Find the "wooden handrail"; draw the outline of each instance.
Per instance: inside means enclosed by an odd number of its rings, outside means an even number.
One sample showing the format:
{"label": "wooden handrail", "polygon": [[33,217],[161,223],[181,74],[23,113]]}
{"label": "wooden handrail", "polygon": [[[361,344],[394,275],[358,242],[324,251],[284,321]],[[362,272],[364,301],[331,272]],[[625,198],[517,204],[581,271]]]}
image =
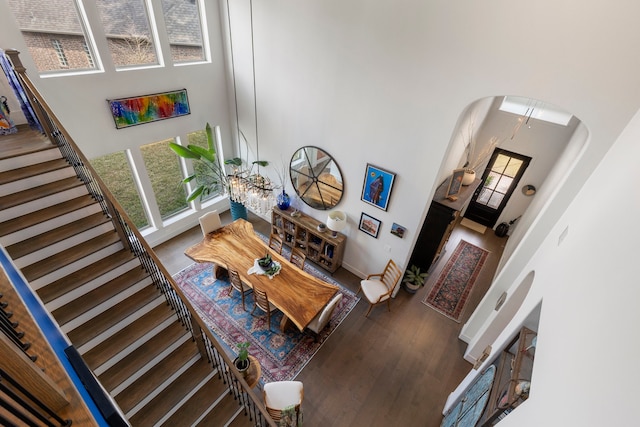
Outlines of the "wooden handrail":
{"label": "wooden handrail", "polygon": [[110,216],[124,246],[129,248],[140,259],[143,266],[150,274],[155,284],[163,293],[168,302],[175,310],[183,324],[189,329],[203,356],[208,358],[213,367],[219,367],[217,375],[224,376],[228,388],[243,405],[251,418],[255,418],[256,425],[277,427],[267,412],[260,398],[249,386],[221,345],[197,313],[150,246],[135,226],[125,211],[107,187],[50,108],[48,104],[28,76],[20,60],[18,51],[10,49],[5,51],[25,90],[28,94],[38,117],[50,140],[58,146],[63,154],[76,170],[79,178],[84,181],[93,197],[107,208],[105,212]]}

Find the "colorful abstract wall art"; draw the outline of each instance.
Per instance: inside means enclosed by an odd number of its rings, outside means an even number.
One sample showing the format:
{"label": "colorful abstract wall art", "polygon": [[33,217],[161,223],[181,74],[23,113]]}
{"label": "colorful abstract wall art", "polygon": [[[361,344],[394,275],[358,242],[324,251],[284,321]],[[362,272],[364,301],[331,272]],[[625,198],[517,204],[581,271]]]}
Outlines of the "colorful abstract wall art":
{"label": "colorful abstract wall art", "polygon": [[149,95],[107,100],[109,104],[115,123],[117,129],[123,128],[156,121],[180,116],[190,114],[190,110],[186,88],[179,90]]}

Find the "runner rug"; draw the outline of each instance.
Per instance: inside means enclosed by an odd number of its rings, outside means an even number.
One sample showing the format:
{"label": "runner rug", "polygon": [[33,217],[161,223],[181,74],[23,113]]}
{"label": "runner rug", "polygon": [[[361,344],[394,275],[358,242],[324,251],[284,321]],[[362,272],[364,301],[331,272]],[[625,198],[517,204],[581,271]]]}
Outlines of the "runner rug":
{"label": "runner rug", "polygon": [[466,241],[461,240],[444,267],[435,284],[425,299],[423,303],[444,315],[458,322],[472,288],[490,252]]}
{"label": "runner rug", "polygon": [[204,263],[200,264],[196,263],[174,275],[174,279],[190,301],[198,314],[230,353],[230,357],[234,357],[237,353],[236,343],[250,342],[249,353],[259,360],[262,370],[262,382],[293,380],[360,300],[353,292],[345,288],[327,275],[308,263],[305,266],[305,271],[340,287],[343,297],[340,303],[335,309],[329,324],[322,332],[317,341],[311,332],[301,332],[294,328],[289,328],[286,333],[281,333],[279,326],[283,315],[279,310],[272,314],[271,324],[273,332],[270,332],[263,312],[256,310],[254,317],[250,313],[253,307],[253,293],[248,293],[245,297],[245,304],[247,311],[243,310],[240,293],[234,290],[229,296],[230,285],[227,278],[215,279],[212,273],[212,264]]}

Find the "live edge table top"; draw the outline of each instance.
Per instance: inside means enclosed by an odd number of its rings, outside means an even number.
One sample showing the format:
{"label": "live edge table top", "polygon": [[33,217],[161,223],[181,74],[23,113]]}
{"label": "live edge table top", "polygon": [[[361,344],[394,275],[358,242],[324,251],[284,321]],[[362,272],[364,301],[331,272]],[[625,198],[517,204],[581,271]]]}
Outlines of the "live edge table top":
{"label": "live edge table top", "polygon": [[[296,267],[285,258],[271,250],[255,233],[252,224],[243,219],[238,219],[232,223],[206,235],[201,242],[188,248],[184,253],[196,262],[209,262],[237,270],[243,282],[253,288],[257,288],[266,291],[270,302],[279,309],[301,332],[310,322],[326,305],[337,292],[338,287],[321,280]],[[254,265],[255,260],[263,257],[267,252],[271,254],[272,258],[281,264],[280,272],[271,278],[265,275],[247,273]]]}

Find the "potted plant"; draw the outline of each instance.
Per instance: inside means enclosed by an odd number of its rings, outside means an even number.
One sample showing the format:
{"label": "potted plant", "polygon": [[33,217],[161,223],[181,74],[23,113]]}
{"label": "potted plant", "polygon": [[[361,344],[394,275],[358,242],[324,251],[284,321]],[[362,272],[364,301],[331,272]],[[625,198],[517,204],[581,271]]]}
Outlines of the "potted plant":
{"label": "potted plant", "polygon": [[419,267],[415,265],[411,265],[411,266],[405,273],[403,280],[404,285],[406,290],[410,293],[416,293],[419,288],[424,285],[425,281],[428,276],[428,272],[422,273]]}
{"label": "potted plant", "polygon": [[[191,144],[186,147],[173,142],[169,143],[170,148],[180,157],[194,160],[194,173],[183,180],[183,184],[194,183],[193,189],[187,197],[187,202],[191,202],[197,198],[203,199],[211,194],[221,193],[230,195],[233,209],[233,183],[241,179],[247,180],[251,179],[255,180],[260,179],[265,180],[259,175],[252,175],[253,166],[268,166],[268,161],[255,160],[249,170],[243,170],[244,161],[238,157],[226,160],[222,163],[218,157],[216,149],[216,140],[211,125],[207,123],[205,129],[207,140],[207,148]],[[224,165],[230,165],[233,173],[228,174]],[[240,216],[246,218],[246,214]]]}
{"label": "potted plant", "polygon": [[250,347],[250,342],[237,343],[238,350],[238,354],[233,363],[236,368],[243,376],[243,377],[247,375],[247,372],[250,366],[250,361],[248,357],[249,356],[248,349],[249,345]]}

